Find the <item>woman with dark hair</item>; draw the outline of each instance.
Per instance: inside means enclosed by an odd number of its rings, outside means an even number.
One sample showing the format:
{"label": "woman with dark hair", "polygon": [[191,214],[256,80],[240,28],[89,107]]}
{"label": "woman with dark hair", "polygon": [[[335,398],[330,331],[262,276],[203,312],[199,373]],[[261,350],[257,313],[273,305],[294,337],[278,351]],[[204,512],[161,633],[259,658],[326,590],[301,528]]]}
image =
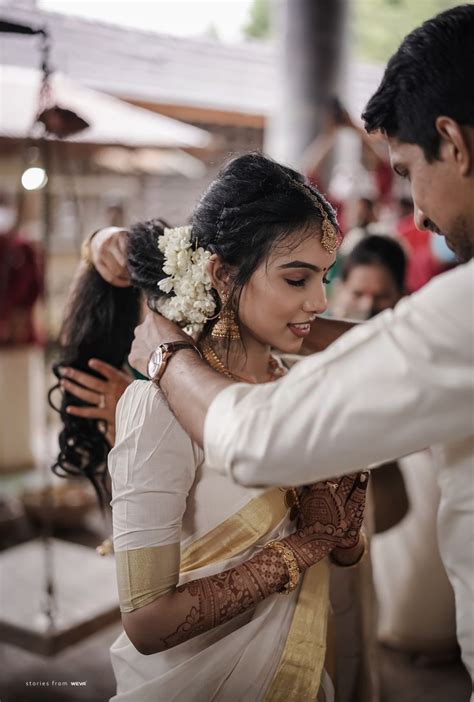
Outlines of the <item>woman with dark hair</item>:
{"label": "woman with dark hair", "polygon": [[[109,456],[113,500],[114,545],[124,632],[110,649],[118,686],[116,700],[121,702],[185,700],[273,700],[334,700],[334,686],[325,665],[328,588],[327,558],[343,567],[357,563],[364,553],[364,541],[360,534],[368,475],[360,474],[303,488],[245,489],[208,468],[203,452],[181,428],[156,383],[168,360],[180,348],[166,348],[150,361],[149,374],[155,382],[134,381],[126,390],[117,407],[117,440]],[[169,229],[154,221],[132,227],[128,237],[127,260],[132,290],[128,330],[123,319],[113,363],[122,364],[138,310],[138,291],[145,294],[148,306],[185,326],[194,334],[188,343],[214,368],[230,378],[248,383],[268,383],[287,372],[283,362],[271,349],[295,355],[308,335],[312,319],[326,308],[325,282],[328,269],[334,264],[339,230],[330,204],[297,173],[258,154],[247,154],[226,165],[194,210],[191,226]],[[105,309],[80,307],[91,270],[78,284],[74,317],[101,315],[102,325],[110,334],[113,323]],[[75,366],[97,352],[82,336],[78,325]],[[87,328],[92,338],[99,327],[88,320]],[[123,312],[115,305],[117,317]]]}
{"label": "woman with dark hair", "polygon": [[403,249],[397,241],[387,236],[371,235],[359,242],[343,260],[342,271],[342,284],[331,310],[334,315],[361,320],[370,318],[382,311],[393,307],[405,295],[406,257]]}

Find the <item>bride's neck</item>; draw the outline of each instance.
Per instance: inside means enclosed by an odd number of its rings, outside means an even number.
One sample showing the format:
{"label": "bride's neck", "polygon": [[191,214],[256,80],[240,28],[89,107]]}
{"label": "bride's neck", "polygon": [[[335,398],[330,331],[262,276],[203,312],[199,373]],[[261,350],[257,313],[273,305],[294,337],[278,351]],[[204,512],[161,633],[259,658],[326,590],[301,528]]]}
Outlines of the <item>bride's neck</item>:
{"label": "bride's neck", "polygon": [[222,341],[209,336],[206,340],[218,355],[230,372],[249,380],[250,382],[261,383],[268,381],[269,373],[269,362],[271,357],[270,346],[266,345],[251,337],[243,339],[243,341],[232,341],[228,344],[225,339]]}

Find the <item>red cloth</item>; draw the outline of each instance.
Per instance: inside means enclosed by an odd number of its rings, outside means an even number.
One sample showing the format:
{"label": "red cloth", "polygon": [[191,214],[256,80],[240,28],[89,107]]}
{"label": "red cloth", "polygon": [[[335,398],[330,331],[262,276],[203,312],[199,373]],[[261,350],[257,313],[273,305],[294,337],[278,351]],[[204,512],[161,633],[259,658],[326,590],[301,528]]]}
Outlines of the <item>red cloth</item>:
{"label": "red cloth", "polygon": [[389,203],[391,200],[392,194],[393,172],[391,168],[390,163],[382,160],[380,160],[375,167],[373,174],[378,196],[378,201],[382,203]]}
{"label": "red cloth", "polygon": [[433,256],[430,245],[431,232],[427,231],[421,231],[417,229],[414,220],[413,215],[410,214],[400,219],[397,225],[397,231],[400,242],[404,247],[407,254],[408,259],[406,283],[408,292],[412,293],[424,286],[433,277],[441,272],[445,269]]}
{"label": "red cloth", "polygon": [[33,307],[43,288],[43,281],[42,268],[39,255],[34,246],[17,232],[0,235],[0,345],[9,345],[33,343],[38,341],[33,318]]}

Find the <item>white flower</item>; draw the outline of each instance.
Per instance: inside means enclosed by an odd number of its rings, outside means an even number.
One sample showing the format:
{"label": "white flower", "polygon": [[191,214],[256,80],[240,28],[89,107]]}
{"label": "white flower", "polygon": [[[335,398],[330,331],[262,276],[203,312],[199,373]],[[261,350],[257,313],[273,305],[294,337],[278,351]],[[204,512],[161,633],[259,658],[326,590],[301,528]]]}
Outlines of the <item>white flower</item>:
{"label": "white flower", "polygon": [[171,277],[168,277],[158,282],[158,287],[164,292],[168,294],[173,290],[173,281]]}
{"label": "white flower", "polygon": [[191,236],[191,227],[185,226],[170,229],[166,228],[163,235],[158,237],[157,244],[164,257],[163,272],[168,276],[157,283],[158,287],[166,294],[174,293],[172,297],[159,298],[156,303],[156,309],[165,317],[183,326],[188,333],[200,333],[207,319],[214,314],[216,304],[211,292],[212,286],[207,270],[207,264],[211,254],[200,246],[193,250]]}

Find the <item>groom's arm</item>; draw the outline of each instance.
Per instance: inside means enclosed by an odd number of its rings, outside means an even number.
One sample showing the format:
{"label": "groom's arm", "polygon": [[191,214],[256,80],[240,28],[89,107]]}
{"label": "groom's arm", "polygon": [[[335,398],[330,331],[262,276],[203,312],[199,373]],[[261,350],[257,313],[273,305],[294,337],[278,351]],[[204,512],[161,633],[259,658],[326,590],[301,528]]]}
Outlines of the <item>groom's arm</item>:
{"label": "groom's arm", "polygon": [[[203,446],[209,464],[232,475],[237,482],[247,485],[304,484],[380,463],[434,444],[467,436],[471,434],[473,386],[472,362],[473,330],[468,301],[472,300],[472,263],[436,279],[419,293],[401,302],[394,311],[388,311],[349,332],[324,352],[307,357],[293,367],[287,376],[273,383],[261,385],[233,384],[207,367],[192,351],[180,351],[174,355],[163,377],[162,387],[174,412],[187,431]],[[161,320],[161,343],[182,338],[171,323]]]}
{"label": "groom's arm", "polygon": [[[204,425],[207,412],[217,394],[234,383],[213,370],[206,364],[202,362],[194,351],[182,350],[171,359],[160,383],[162,389],[174,413],[187,432],[199,445],[203,446],[204,436]],[[155,348],[165,342],[182,340],[189,341],[188,337],[174,324],[157,314],[149,313],[143,324],[137,327],[129,359],[130,365],[146,376],[148,359]],[[353,327],[356,323],[340,320],[317,318],[313,323],[311,332],[305,345],[305,350],[310,353],[323,350],[339,337]]]}
{"label": "groom's arm", "polygon": [[204,448],[208,464],[231,475],[235,481],[247,486],[309,483],[388,461],[433,445],[454,441],[472,435],[474,387],[472,368],[473,331],[472,308],[474,271],[472,262],[435,279],[419,293],[402,301],[394,311],[388,311],[350,331],[324,352],[310,356],[297,363],[286,376],[277,382],[259,386],[235,385],[218,394],[207,413],[204,435]]}

